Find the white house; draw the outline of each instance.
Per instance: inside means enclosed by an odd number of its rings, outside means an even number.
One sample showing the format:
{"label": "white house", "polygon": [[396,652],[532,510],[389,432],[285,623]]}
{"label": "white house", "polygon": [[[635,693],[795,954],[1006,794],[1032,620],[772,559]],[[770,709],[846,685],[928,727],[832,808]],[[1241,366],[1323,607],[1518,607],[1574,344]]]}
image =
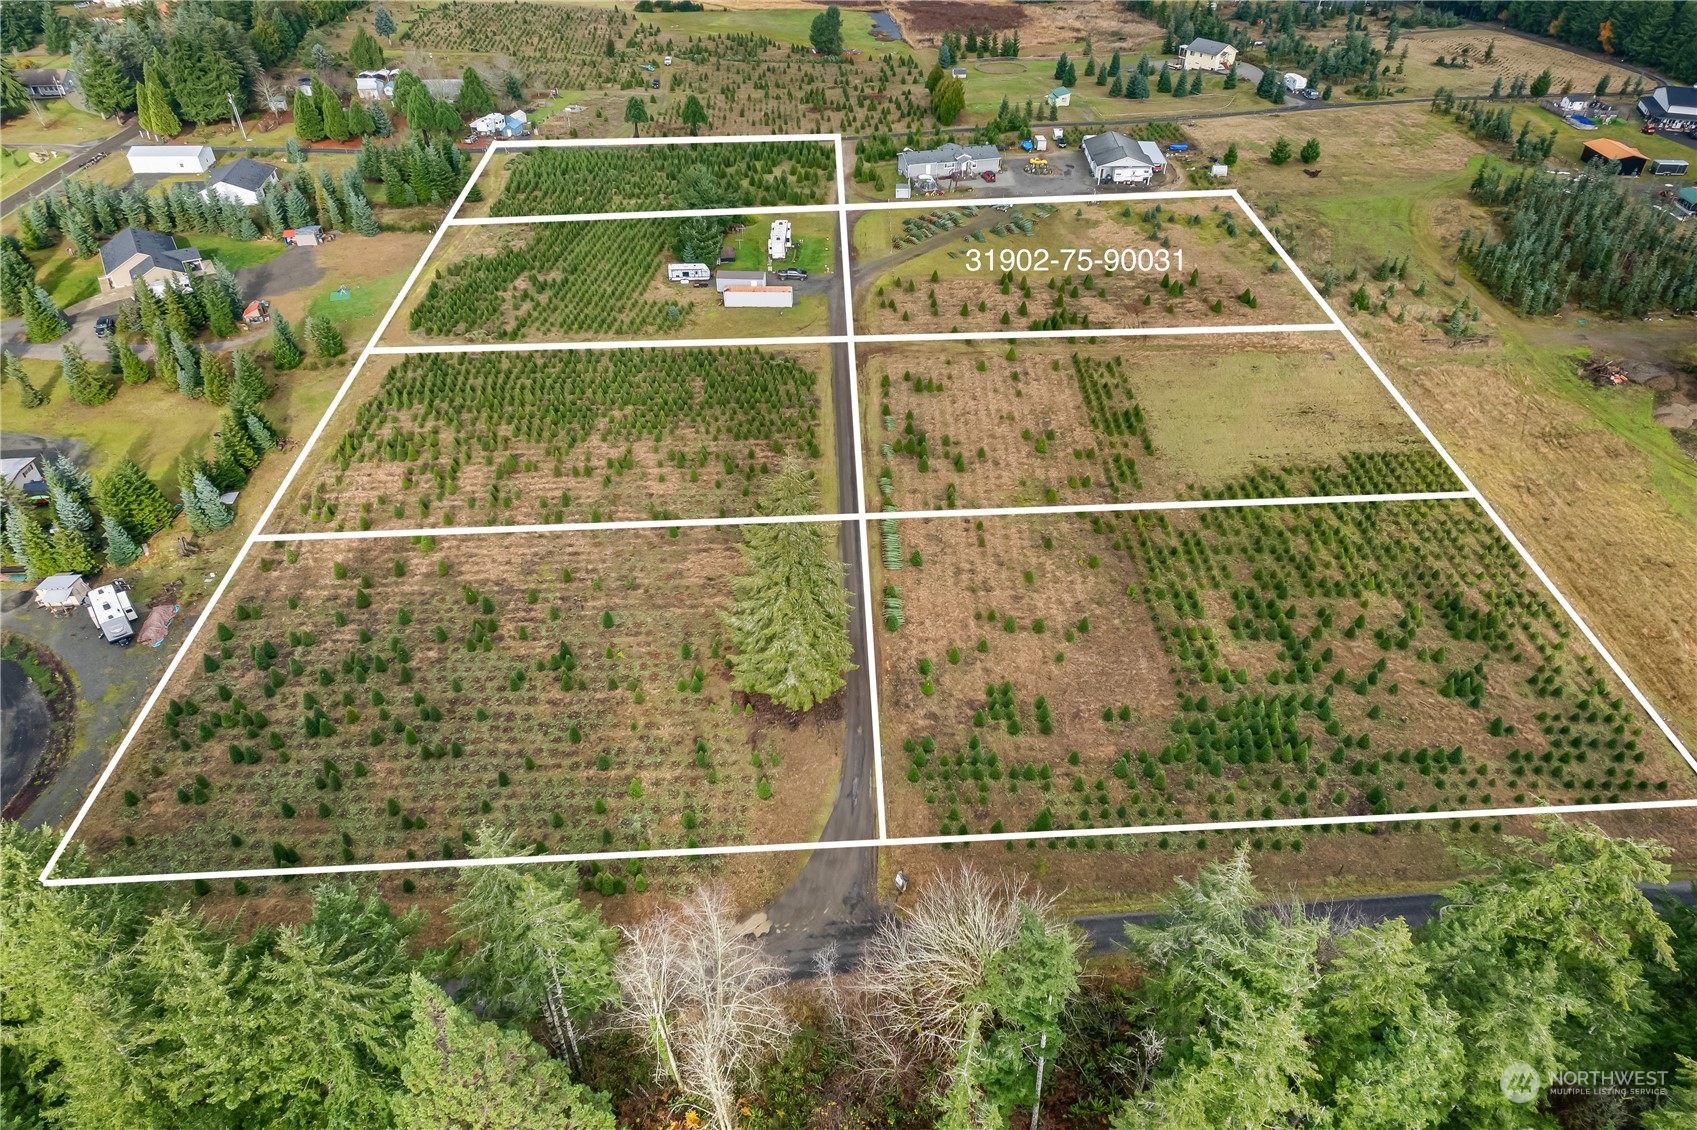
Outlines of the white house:
{"label": "white house", "polygon": [[1066,87],[1062,86],[1052,89],[1045,97],[1045,104],[1051,107],[1060,108],[1069,107],[1072,91]]}
{"label": "white house", "polygon": [[1224,72],[1236,64],[1238,50],[1231,44],[1200,37],[1179,47],[1180,58],[1186,71],[1201,70]]}
{"label": "white house", "polygon": [[73,76],[66,70],[61,68],[32,69],[17,70],[14,76],[23,88],[27,97],[32,100],[44,100],[66,97],[76,86]]}
{"label": "white house", "polygon": [[257,205],[266,186],[279,180],[278,171],[273,167],[245,157],[240,157],[230,164],[212,169],[201,194],[204,199],[211,200],[213,196],[233,200],[245,206]]}
{"label": "white house", "polygon": [[1099,184],[1147,184],[1164,171],[1165,161],[1156,143],[1136,141],[1119,132],[1110,131],[1085,137],[1081,147],[1094,180]]}
{"label": "white house", "polygon": [[772,221],[768,243],[768,259],[775,262],[784,260],[788,255],[789,249],[792,245],[792,233],[791,222],[784,218]]}
{"label": "white house", "polygon": [[951,142],[931,150],[904,150],[898,157],[897,173],[900,178],[914,180],[923,178],[944,179],[955,177],[971,177],[983,172],[1001,172],[1001,155],[994,145],[964,146]]}
{"label": "white house", "polygon": [[793,288],[786,286],[731,286],[723,290],[724,305],[728,308],[749,308],[754,307],[777,308],[790,308],[794,305]]}
{"label": "white house", "polygon": [[207,145],[134,145],[125,150],[133,173],[137,175],[200,175],[213,167],[215,158],[212,148]]}

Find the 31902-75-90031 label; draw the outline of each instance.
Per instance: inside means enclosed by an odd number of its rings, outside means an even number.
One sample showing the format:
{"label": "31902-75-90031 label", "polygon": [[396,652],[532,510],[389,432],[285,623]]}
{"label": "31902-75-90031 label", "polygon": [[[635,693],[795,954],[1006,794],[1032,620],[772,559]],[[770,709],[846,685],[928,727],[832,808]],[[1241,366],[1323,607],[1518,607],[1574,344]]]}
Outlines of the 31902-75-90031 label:
{"label": "31902-75-90031 label", "polygon": [[963,253],[968,272],[995,271],[1041,272],[1103,269],[1109,272],[1167,272],[1184,270],[1182,249],[1146,246],[1099,250],[1090,248],[1030,248],[968,249]]}

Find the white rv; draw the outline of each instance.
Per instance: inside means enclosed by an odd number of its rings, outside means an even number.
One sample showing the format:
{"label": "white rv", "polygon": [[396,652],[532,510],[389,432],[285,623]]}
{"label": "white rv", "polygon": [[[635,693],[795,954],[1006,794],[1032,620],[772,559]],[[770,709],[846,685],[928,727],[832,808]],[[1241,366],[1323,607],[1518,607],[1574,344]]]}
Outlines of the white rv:
{"label": "white rv", "polygon": [[667,266],[667,277],[669,282],[706,286],[711,280],[711,272],[708,266],[702,263],[672,263]]}
{"label": "white rv", "polygon": [[120,578],[109,584],[89,591],[87,599],[89,615],[107,642],[128,647],[135,634],[133,623],[139,616],[128,596],[128,585]]}

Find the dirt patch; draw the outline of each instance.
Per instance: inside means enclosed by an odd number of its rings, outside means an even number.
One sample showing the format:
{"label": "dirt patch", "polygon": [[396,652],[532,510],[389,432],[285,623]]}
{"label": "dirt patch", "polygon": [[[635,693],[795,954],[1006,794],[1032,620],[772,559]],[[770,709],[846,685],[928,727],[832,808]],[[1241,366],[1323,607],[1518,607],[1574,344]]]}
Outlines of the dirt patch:
{"label": "dirt patch", "polygon": [[734,529],[570,537],[450,538],[438,546],[321,542],[271,547],[238,579],[168,692],[179,713],[152,717],[82,829],[85,840],[118,867],[156,871],[273,865],[273,843],[286,844],[304,861],[438,859],[487,821],[556,851],[806,840],[834,788],[844,738],[841,718],[812,717],[782,731],[732,707],[719,620],[741,561]]}

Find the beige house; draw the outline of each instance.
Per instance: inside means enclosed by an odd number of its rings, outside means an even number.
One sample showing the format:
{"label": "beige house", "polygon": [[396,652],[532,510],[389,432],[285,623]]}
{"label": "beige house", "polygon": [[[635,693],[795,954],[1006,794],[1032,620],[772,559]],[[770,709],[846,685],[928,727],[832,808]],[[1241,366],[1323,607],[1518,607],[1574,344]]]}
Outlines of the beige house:
{"label": "beige house", "polygon": [[1179,51],[1184,71],[1203,70],[1225,72],[1235,65],[1237,58],[1237,49],[1231,44],[1204,38],[1197,38],[1189,43],[1180,46]]}
{"label": "beige house", "polygon": [[128,289],[139,283],[147,286],[157,294],[163,294],[166,285],[189,286],[192,276],[208,269],[196,247],[178,248],[170,235],[131,227],[118,232],[100,251],[103,288],[107,290]]}

